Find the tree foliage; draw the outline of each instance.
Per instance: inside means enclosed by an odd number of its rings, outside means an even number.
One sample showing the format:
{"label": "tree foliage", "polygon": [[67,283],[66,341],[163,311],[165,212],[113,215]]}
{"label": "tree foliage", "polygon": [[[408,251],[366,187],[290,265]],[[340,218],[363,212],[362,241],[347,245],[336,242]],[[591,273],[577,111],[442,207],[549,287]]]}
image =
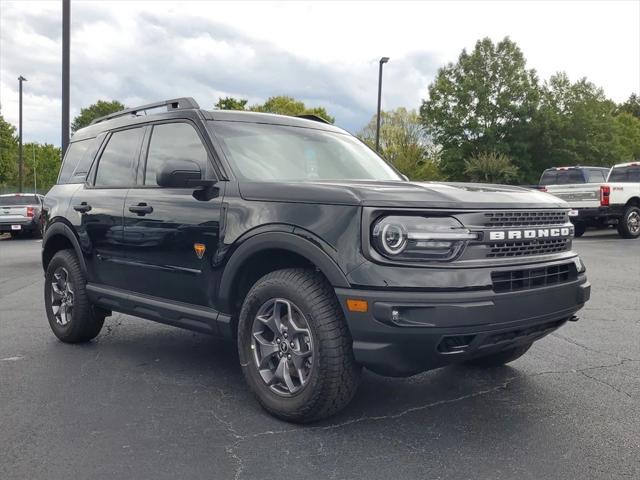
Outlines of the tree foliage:
{"label": "tree foliage", "polygon": [[483,152],[465,161],[465,173],[469,179],[475,182],[490,183],[509,183],[517,178],[518,174],[518,169],[505,154],[493,152]]}
{"label": "tree foliage", "polygon": [[335,123],[335,118],[328,114],[324,107],[307,107],[304,103],[289,96],[274,96],[269,98],[262,104],[257,104],[247,107],[248,100],[244,99],[238,99],[231,97],[220,98],[215,105],[216,108],[227,110],[247,110],[256,112],[271,113],[283,115],[294,116],[309,114],[318,116],[326,120],[330,123]]}
{"label": "tree foliage", "polygon": [[99,100],[97,102],[87,107],[81,109],[79,115],[75,117],[71,125],[71,132],[74,132],[89,125],[94,119],[113,113],[117,112],[126,108],[122,103],[116,100],[109,101]]}
{"label": "tree foliage", "polygon": [[[402,107],[395,110],[381,113],[380,144],[380,154],[400,171],[412,180],[434,180],[442,178],[439,171],[438,152],[430,137],[421,123],[420,118],[415,110],[410,111]],[[375,148],[376,115],[374,115],[368,124],[356,135],[371,147]]]}
{"label": "tree foliage", "polygon": [[0,186],[11,183],[14,177],[17,173],[18,141],[15,134],[16,130],[14,126],[9,123],[0,115]]}
{"label": "tree foliage", "polygon": [[621,104],[618,109],[619,113],[626,113],[630,114],[639,119],[640,119],[640,96],[634,93],[632,93],[627,101]]}
{"label": "tree foliage", "polygon": [[520,164],[525,164],[528,158],[526,135],[528,126],[537,108],[539,98],[538,81],[535,71],[527,68],[523,54],[516,44],[507,37],[495,45],[488,37],[478,41],[470,54],[463,50],[456,63],[447,65],[439,70],[434,81],[429,87],[429,99],[424,101],[420,110],[423,123],[438,144],[442,146],[443,170],[453,179],[464,177],[465,160],[480,153],[494,151],[509,155]]}

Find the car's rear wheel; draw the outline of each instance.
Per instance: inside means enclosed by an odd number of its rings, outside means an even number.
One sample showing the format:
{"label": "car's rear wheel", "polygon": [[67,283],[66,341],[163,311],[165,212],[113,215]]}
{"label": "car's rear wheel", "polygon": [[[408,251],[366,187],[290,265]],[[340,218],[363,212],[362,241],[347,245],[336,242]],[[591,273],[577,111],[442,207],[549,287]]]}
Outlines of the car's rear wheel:
{"label": "car's rear wheel", "polygon": [[71,250],[63,250],[56,253],[48,265],[45,276],[45,307],[50,327],[57,338],[66,343],[76,343],[87,342],[98,335],[103,325],[105,316],[94,309],[89,300],[86,290],[86,281],[75,253]]}
{"label": "car's rear wheel", "polygon": [[632,239],[640,237],[640,207],[629,205],[625,210],[622,217],[619,222],[617,228],[619,233],[623,238]]}
{"label": "car's rear wheel", "polygon": [[493,368],[501,366],[516,360],[525,354],[530,348],[532,344],[528,344],[516,347],[515,347],[492,354],[472,359],[465,362],[465,364],[475,367],[486,368]]}
{"label": "car's rear wheel", "polygon": [[583,236],[586,231],[587,227],[585,222],[579,222],[574,225],[575,235],[575,237],[579,237]]}
{"label": "car's rear wheel", "polygon": [[238,328],[238,345],[241,364],[245,378],[261,405],[272,414],[287,421],[302,423],[318,420],[334,414],[349,403],[356,391],[361,369],[353,357],[351,337],[342,312],[334,293],[327,281],[319,273],[303,269],[284,269],[267,274],[254,285],[246,297],[241,310]]}

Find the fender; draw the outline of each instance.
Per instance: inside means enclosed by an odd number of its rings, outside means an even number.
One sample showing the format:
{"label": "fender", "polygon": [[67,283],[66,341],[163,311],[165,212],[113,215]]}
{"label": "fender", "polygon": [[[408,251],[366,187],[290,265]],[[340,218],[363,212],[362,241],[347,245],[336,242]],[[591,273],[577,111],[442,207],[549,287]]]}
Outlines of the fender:
{"label": "fender", "polygon": [[221,305],[227,307],[232,294],[232,288],[240,268],[249,257],[261,251],[272,249],[288,250],[305,258],[316,266],[325,276],[333,287],[349,288],[350,285],[344,273],[332,258],[317,244],[298,235],[281,231],[279,232],[271,232],[259,233],[245,240],[234,252],[227,263],[221,279],[218,298]]}
{"label": "fender", "polygon": [[42,243],[42,264],[44,269],[46,270],[46,261],[45,254],[47,246],[50,240],[60,235],[65,237],[72,245],[75,251],[81,266],[82,272],[87,276],[87,269],[84,256],[78,240],[73,230],[62,221],[56,221],[48,226],[44,235]]}

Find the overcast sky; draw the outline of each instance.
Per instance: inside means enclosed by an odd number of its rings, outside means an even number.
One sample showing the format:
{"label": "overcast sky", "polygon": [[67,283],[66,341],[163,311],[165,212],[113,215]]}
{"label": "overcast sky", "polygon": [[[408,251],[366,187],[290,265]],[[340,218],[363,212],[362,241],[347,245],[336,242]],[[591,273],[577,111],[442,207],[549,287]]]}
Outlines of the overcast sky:
{"label": "overcast sky", "polygon": [[[382,56],[392,57],[384,72],[383,109],[401,107],[418,108],[439,66],[456,60],[462,48],[471,49],[479,37],[490,36],[495,42],[508,35],[521,46],[530,68],[535,68],[542,79],[564,69],[573,80],[584,76],[605,89],[607,96],[621,102],[633,92],[640,92],[640,0],[623,1],[441,2],[322,2],[314,3],[130,2],[72,1],[71,38],[71,115],[99,99],[117,99],[129,106],[181,96],[192,96],[204,107],[211,108],[220,96],[243,97],[256,104],[273,95],[286,94],[304,100],[309,106],[322,105],[335,117],[337,124],[355,133],[376,113],[377,61]],[[24,86],[24,139],[59,144],[61,104],[61,2],[0,1],[0,101],[3,117],[17,126],[18,110],[18,75],[28,78]]]}

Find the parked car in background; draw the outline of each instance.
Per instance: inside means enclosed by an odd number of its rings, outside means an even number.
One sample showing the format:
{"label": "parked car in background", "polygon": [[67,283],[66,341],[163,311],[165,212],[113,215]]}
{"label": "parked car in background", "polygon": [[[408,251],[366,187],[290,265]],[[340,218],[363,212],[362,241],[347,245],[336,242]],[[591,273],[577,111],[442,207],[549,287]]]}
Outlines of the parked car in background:
{"label": "parked car in background", "polygon": [[619,234],[624,238],[640,238],[640,161],[615,165],[611,170],[606,183],[600,187],[600,200],[601,208],[606,209],[609,217],[616,222]]}
{"label": "parked car in background", "polygon": [[542,175],[539,184],[539,189],[565,200],[573,210],[571,220],[575,227],[576,238],[582,236],[588,227],[604,228],[610,224],[611,220],[608,208],[602,208],[600,201],[600,188],[606,181],[610,168],[583,166],[574,166],[572,167],[556,167],[545,170]]}
{"label": "parked car in background", "polygon": [[0,233],[4,233],[8,232],[14,237],[23,234],[29,234],[39,239],[42,234],[42,217],[41,217],[43,201],[43,196],[35,194],[28,194],[17,193],[0,195]]}

